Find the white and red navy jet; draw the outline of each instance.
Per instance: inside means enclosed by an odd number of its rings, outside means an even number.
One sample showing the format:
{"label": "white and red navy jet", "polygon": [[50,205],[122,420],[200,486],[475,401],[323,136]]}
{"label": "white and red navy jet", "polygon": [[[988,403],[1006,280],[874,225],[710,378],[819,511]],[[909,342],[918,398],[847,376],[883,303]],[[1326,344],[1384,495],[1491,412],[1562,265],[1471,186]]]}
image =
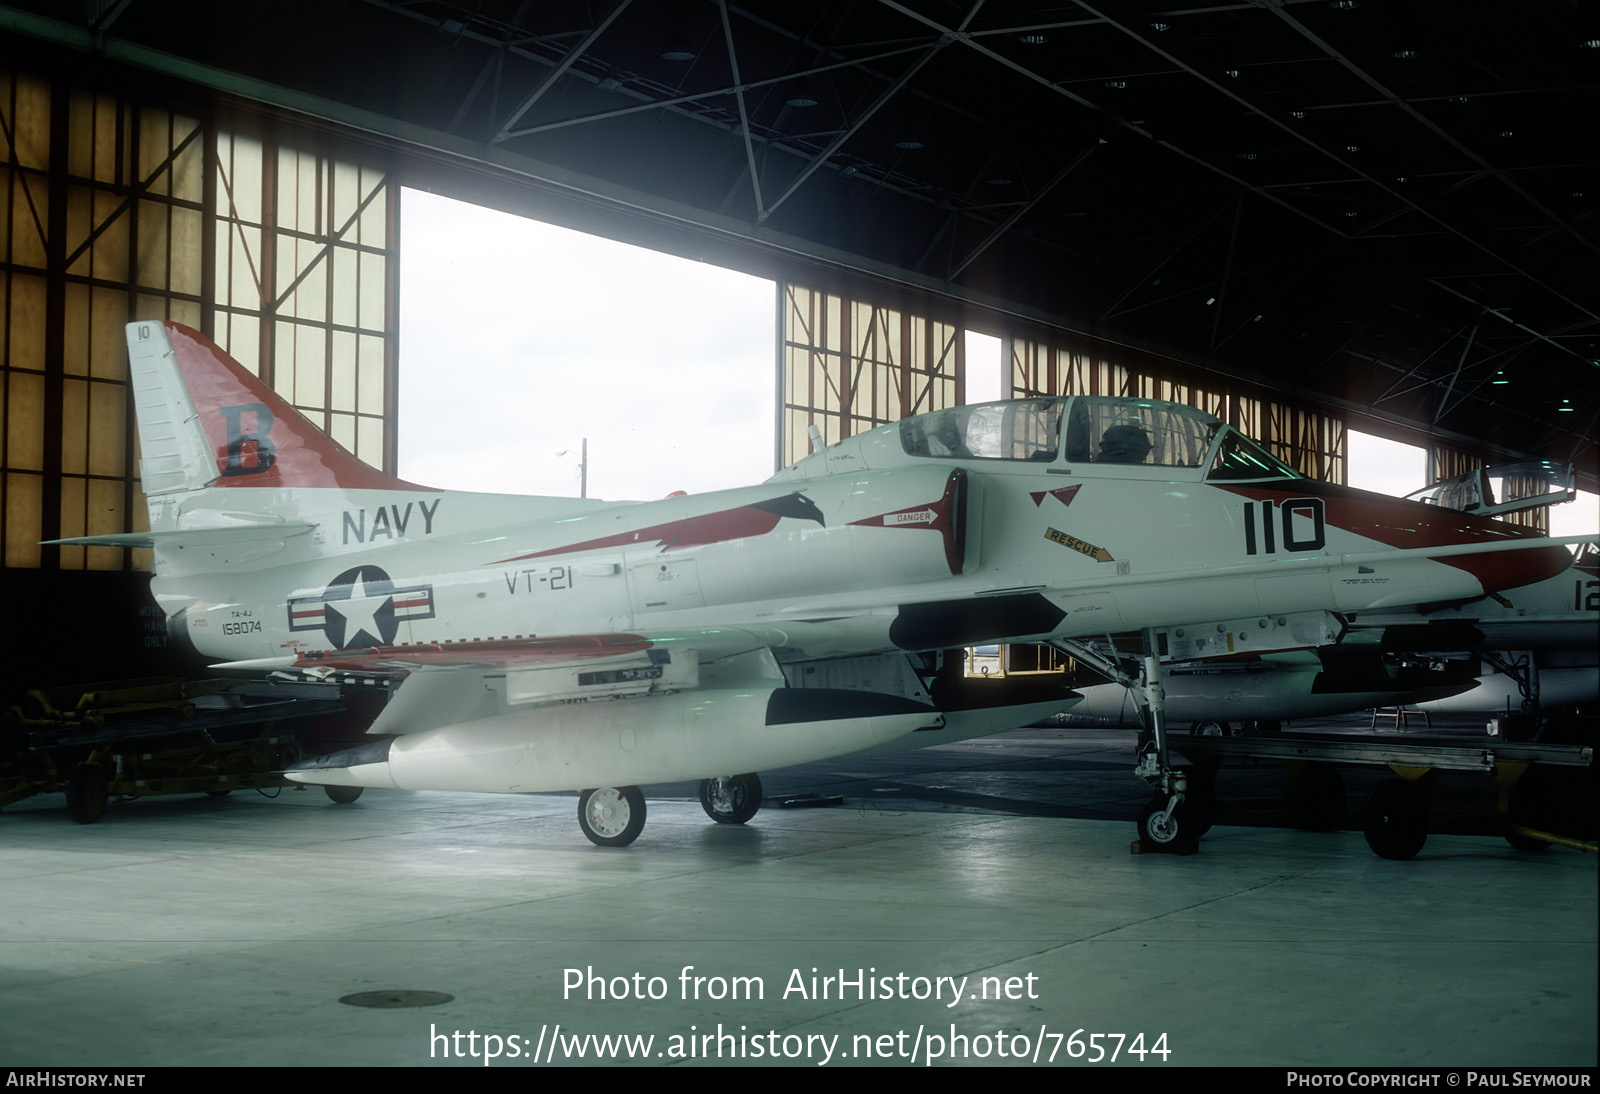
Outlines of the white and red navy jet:
{"label": "white and red navy jet", "polygon": [[[1219,419],[1180,405],[1128,398],[1043,398],[952,408],[875,429],[813,453],[759,486],[639,503],[440,492],[392,478],[361,464],[198,332],[150,320],[127,326],[150,532],[69,541],[154,547],[154,596],[195,647],[227,668],[386,677],[397,682],[366,747],[314,759],[289,777],[321,786],[527,792],[580,790],[580,827],[597,844],[631,843],[645,822],[640,785],[699,778],[703,805],[717,821],[746,821],[760,803],[758,771],[884,745],[932,742],[1023,725],[1066,702],[968,710],[929,686],[929,652],[992,642],[1051,642],[1132,629],[1267,649],[1328,626],[1333,613],[1472,598],[1564,571],[1571,554],[1510,525],[1306,480]],[[1148,690],[1161,749],[1141,771],[1157,790],[1140,830],[1159,844],[1183,832],[1184,776],[1166,763],[1157,662],[1152,655]]]}

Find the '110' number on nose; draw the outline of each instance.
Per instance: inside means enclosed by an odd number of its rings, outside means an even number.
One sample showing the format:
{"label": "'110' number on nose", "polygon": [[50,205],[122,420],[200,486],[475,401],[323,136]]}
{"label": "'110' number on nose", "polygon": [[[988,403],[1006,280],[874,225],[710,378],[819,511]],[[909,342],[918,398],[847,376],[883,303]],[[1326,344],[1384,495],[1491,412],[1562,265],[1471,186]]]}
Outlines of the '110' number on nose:
{"label": "'110' number on nose", "polygon": [[1321,550],[1326,544],[1324,508],[1322,498],[1287,498],[1275,506],[1271,499],[1259,502],[1259,518],[1256,502],[1244,502],[1244,530],[1247,555],[1276,553],[1280,549],[1289,552]]}

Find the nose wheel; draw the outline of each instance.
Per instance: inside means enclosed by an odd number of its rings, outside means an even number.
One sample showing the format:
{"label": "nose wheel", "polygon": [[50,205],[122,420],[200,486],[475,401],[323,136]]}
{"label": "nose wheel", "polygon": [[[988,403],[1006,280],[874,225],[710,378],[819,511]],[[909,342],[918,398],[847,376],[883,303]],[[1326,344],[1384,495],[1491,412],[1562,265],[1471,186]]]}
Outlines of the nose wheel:
{"label": "nose wheel", "polygon": [[642,831],[646,818],[646,809],[644,796],[638,787],[606,787],[583,791],[579,800],[578,812],[579,824],[585,836],[596,845],[618,847],[631,844]]}
{"label": "nose wheel", "polygon": [[699,795],[703,809],[712,820],[722,824],[743,824],[752,818],[760,808],[763,791],[758,775],[751,773],[727,777],[705,779],[699,783]]}
{"label": "nose wheel", "polygon": [[1138,831],[1140,840],[1154,849],[1171,850],[1185,841],[1192,841],[1195,837],[1193,824],[1183,803],[1171,804],[1172,799],[1164,795],[1157,795],[1142,809],[1138,822]]}

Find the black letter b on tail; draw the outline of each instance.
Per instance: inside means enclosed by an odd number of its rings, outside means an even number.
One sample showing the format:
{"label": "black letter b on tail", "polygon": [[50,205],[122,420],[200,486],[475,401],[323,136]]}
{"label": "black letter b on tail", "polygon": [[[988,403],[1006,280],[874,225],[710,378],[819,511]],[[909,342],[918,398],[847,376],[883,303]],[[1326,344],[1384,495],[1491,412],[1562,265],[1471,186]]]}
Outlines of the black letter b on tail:
{"label": "black letter b on tail", "polygon": [[[275,463],[275,448],[269,437],[274,419],[268,407],[259,403],[221,407],[227,426],[226,462],[222,472],[223,476],[234,476],[266,472]],[[247,433],[243,428],[243,416],[248,413],[255,415],[254,430]]]}

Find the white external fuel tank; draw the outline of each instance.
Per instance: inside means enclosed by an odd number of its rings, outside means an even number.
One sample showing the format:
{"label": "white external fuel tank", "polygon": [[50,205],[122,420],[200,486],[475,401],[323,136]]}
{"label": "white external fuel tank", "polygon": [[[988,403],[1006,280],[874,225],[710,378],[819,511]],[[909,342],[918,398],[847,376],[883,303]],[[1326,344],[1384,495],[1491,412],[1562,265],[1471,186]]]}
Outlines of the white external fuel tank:
{"label": "white external fuel tank", "polygon": [[521,793],[682,781],[779,768],[882,745],[917,730],[943,725],[937,709],[896,696],[840,690],[760,686],[748,688],[708,688],[659,696],[571,703],[538,709],[537,715],[511,712],[403,736],[315,759],[285,774],[290,780],[320,785]]}

